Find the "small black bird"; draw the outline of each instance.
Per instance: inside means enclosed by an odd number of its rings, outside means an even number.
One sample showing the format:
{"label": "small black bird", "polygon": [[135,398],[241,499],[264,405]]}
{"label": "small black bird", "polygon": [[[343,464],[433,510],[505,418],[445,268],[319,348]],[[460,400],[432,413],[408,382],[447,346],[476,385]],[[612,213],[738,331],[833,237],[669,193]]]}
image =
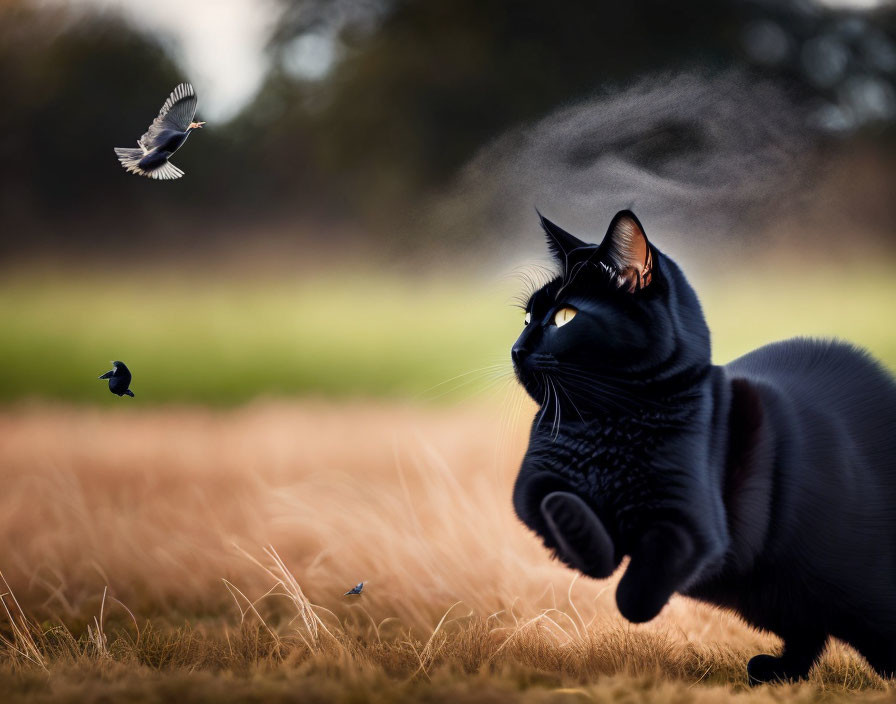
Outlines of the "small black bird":
{"label": "small black bird", "polygon": [[100,376],[99,379],[109,379],[109,387],[111,392],[120,396],[126,395],[134,398],[134,393],[128,388],[131,382],[132,376],[126,365],[120,361],[112,362],[114,368]]}
{"label": "small black bird", "polygon": [[344,596],[353,595],[361,595],[363,587],[365,583],[362,581],[350,590],[345,593]]}
{"label": "small black bird", "polygon": [[139,148],[114,148],[119,160],[127,171],[159,180],[168,180],[180,178],[185,173],[167,160],[183,145],[192,130],[201,128],[206,122],[193,122],[197,107],[197,99],[192,85],[183,82],[175,88],[162,107],[158,115],[137,143]]}

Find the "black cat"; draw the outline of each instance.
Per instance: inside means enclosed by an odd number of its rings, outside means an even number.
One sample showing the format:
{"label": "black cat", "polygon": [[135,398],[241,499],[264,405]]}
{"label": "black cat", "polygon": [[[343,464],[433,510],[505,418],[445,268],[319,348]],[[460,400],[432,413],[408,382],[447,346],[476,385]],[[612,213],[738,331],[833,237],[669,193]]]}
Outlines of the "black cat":
{"label": "black cat", "polygon": [[781,656],[757,655],[747,665],[751,683],[806,677],[831,635],[856,647],[881,676],[896,673],[896,382],[871,356],[845,343],[798,339],[767,345],[724,366],[711,365],[709,333],[696,295],[675,263],[649,243],[636,216],[625,210],[615,216],[601,245],[586,244],[542,217],[550,249],[562,268],[560,275],[532,295],[526,307],[526,326],[511,351],[517,377],[540,406],[512,498],[518,515],[565,563],[595,578],[607,578],[627,555],[631,560],[615,594],[620,613],[634,623],[653,619],[675,591],[734,610],[753,625],[777,633],[785,642]]}

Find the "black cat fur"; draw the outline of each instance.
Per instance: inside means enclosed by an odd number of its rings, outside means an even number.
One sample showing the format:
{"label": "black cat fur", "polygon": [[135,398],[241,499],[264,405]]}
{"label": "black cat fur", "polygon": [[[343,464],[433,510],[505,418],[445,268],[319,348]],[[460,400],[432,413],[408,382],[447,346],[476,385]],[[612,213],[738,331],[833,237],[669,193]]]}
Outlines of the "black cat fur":
{"label": "black cat fur", "polygon": [[[753,626],[776,633],[785,642],[781,656],[757,655],[747,664],[751,683],[805,678],[831,636],[850,644],[884,677],[896,673],[896,384],[889,373],[863,351],[841,342],[795,339],[764,346],[722,367],[711,364],[709,333],[696,295],[676,264],[650,244],[633,212],[617,213],[601,245],[586,244],[542,217],[550,249],[559,264],[560,275],[532,295],[527,305],[528,323],[511,351],[518,379],[540,406],[512,498],[519,517],[567,564],[594,578],[608,578],[626,555],[631,558],[615,594],[620,613],[632,622],[654,619],[675,591],[735,611]],[[576,315],[560,327],[554,322],[557,310],[572,307]]]}

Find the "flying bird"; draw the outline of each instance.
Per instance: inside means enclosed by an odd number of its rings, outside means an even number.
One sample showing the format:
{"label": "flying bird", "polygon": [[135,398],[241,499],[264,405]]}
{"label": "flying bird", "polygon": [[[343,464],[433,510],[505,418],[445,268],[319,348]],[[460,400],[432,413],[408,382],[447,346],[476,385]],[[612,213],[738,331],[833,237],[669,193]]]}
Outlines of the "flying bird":
{"label": "flying bird", "polygon": [[361,595],[365,582],[362,581],[355,586],[344,594],[344,596],[353,595]]}
{"label": "flying bird", "polygon": [[120,397],[126,395],[134,398],[134,394],[129,388],[131,382],[132,376],[126,365],[120,361],[112,361],[113,369],[101,375],[98,379],[109,379],[109,385],[110,391]]}
{"label": "flying bird", "polygon": [[191,83],[182,83],[177,86],[164,103],[158,115],[138,141],[138,148],[115,148],[115,152],[124,168],[129,172],[159,180],[168,180],[180,178],[185,173],[167,160],[182,146],[192,130],[201,128],[206,122],[193,122],[197,107],[197,98]]}

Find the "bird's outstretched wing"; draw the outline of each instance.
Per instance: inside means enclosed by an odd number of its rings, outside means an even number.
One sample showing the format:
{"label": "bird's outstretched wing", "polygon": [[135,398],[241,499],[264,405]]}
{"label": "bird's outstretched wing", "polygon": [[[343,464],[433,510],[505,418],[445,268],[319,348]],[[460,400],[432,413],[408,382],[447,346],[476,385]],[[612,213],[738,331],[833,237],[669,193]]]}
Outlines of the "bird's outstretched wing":
{"label": "bird's outstretched wing", "polygon": [[181,83],[171,93],[160,110],[159,114],[139,140],[139,144],[146,150],[151,149],[155,146],[155,139],[162,132],[166,130],[186,131],[195,116],[198,101],[191,83]]}

